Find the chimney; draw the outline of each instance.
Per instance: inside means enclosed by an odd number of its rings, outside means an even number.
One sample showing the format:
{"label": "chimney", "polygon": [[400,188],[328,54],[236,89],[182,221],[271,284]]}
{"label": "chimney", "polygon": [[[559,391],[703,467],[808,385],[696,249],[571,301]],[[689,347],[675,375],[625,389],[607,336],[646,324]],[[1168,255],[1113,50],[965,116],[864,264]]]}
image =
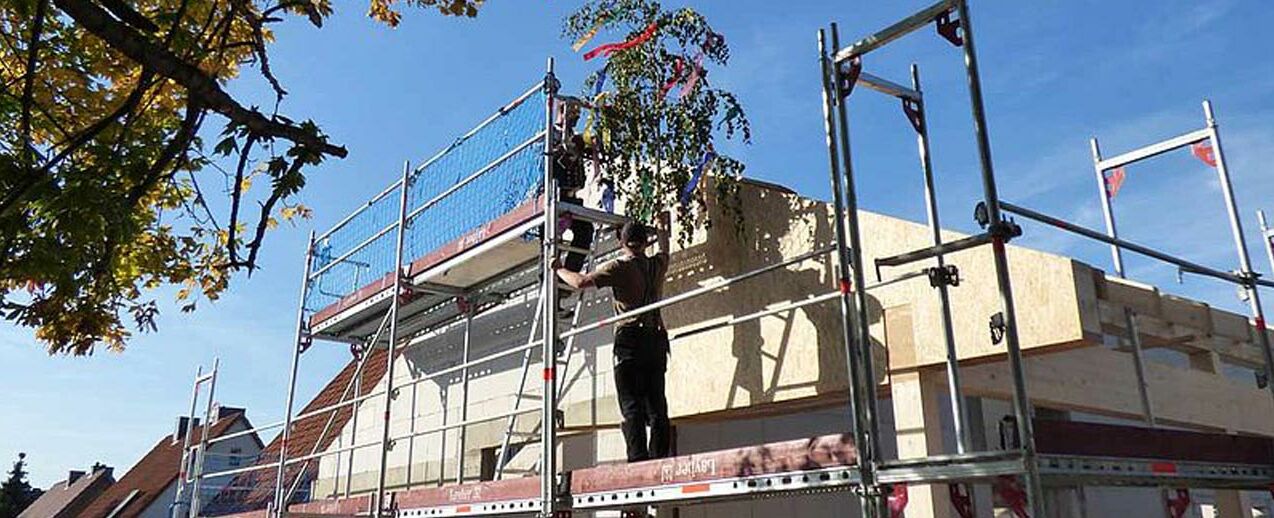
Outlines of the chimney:
{"label": "chimney", "polygon": [[85,475],[85,471],[71,470],[68,475],[66,486],[68,487],[75,483],[80,478]]}
{"label": "chimney", "polygon": [[[181,442],[185,435],[190,422],[190,418],[186,416],[177,417],[175,428],[172,437],[172,442],[175,444]],[[200,425],[200,420],[196,417],[194,420],[194,426],[197,427]]]}
{"label": "chimney", "polygon": [[245,409],[241,407],[237,407],[223,406],[218,404],[214,415],[215,415],[218,420],[231,417],[235,415],[244,413]]}

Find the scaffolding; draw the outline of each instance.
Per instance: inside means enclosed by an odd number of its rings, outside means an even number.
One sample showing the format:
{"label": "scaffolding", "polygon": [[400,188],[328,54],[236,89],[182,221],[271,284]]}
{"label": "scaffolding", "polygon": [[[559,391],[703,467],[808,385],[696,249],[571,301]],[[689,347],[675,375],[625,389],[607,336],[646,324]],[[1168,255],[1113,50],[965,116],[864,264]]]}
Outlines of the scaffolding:
{"label": "scaffolding", "polygon": [[[562,200],[550,157],[563,132],[554,125],[559,85],[550,58],[544,80],[420,167],[405,165],[401,179],[333,229],[309,240],[283,421],[200,442],[204,445],[248,433],[281,429],[278,456],[268,462],[234,470],[203,474],[198,461],[192,480],[250,473],[273,473],[268,516],[396,516],[517,515],[562,516],[571,512],[853,490],[866,518],[892,517],[908,484],[949,484],[952,496],[967,495],[967,483],[989,484],[1023,516],[1044,516],[1043,481],[1105,485],[1266,489],[1274,482],[1274,440],[1107,425],[1042,423],[1034,418],[1028,394],[1006,245],[1023,231],[1005,212],[1035,220],[1111,245],[1117,274],[1123,278],[1122,249],[1177,265],[1184,271],[1234,283],[1247,290],[1268,372],[1274,372],[1256,287],[1274,285],[1251,270],[1211,106],[1206,103],[1207,128],[1109,159],[1102,159],[1093,141],[1094,161],[1107,220],[1107,233],[1091,230],[1000,200],[992,159],[969,9],[965,0],[942,0],[884,29],[841,48],[837,26],[818,32],[835,243],[692,289],[624,313],[581,324],[578,309],[566,330],[558,316],[559,285],[552,264],[564,251],[601,255],[597,249],[579,250],[563,241],[561,221],[579,219],[605,225],[620,225],[626,218]],[[809,260],[835,258],[837,284],[817,296],[681,332],[672,341],[720,327],[731,326],[803,307],[838,300],[848,383],[849,433],[627,465],[564,470],[556,448],[560,435],[558,370],[573,338]],[[867,306],[868,290],[925,277],[937,291],[957,453],[899,460],[883,458]],[[1206,140],[1211,142],[1240,259],[1238,274],[1216,270],[1117,237],[1104,171]],[[949,242],[942,239],[919,69],[912,67],[910,88],[863,71],[864,57],[898,39],[929,26],[963,52],[983,189],[976,213],[984,232]],[[862,250],[847,104],[857,85],[895,97],[916,133],[931,246],[875,260],[876,284],[868,283]],[[972,451],[948,290],[960,284],[959,270],[943,257],[986,244],[992,249],[1001,310],[991,317],[992,340],[1003,344],[1012,382],[1012,432],[1002,450]],[[388,449],[395,443],[487,421],[507,420],[497,467],[502,473],[516,419],[532,411],[540,415],[538,476],[393,491],[387,487]],[[469,368],[522,353],[522,381],[512,411],[471,419],[463,410],[459,421],[417,430],[414,412],[408,434],[391,434],[392,393],[450,374],[462,374],[461,409],[467,407]],[[315,339],[349,344],[359,360],[337,403],[294,413],[299,358]],[[313,460],[376,447],[379,461],[375,491],[365,497],[351,496],[348,475],[343,499],[293,504]],[[538,296],[533,325],[525,344],[473,359],[469,336],[475,316]],[[394,379],[394,363],[403,350],[458,325],[464,335],[462,362],[398,385]],[[385,397],[381,436],[325,449],[320,446],[345,410],[356,419],[356,407],[376,397]],[[1084,433],[1146,438],[1168,443],[1217,446],[1192,453],[1189,448],[1131,453],[1101,444],[1080,447],[1057,438]],[[468,222],[438,230],[424,224],[432,209],[490,194],[501,185],[502,202]],[[1145,379],[1135,313],[1126,313],[1144,416],[1153,427],[1155,416]],[[294,424],[327,416],[327,420],[309,454],[288,453]],[[380,349],[383,353],[385,388],[361,394],[361,378]],[[522,408],[525,387],[536,351],[543,368],[538,406]],[[762,450],[774,463],[742,469],[737,462]],[[883,270],[929,260],[937,264],[884,278]],[[500,143],[472,151],[465,147],[497,134]],[[725,469],[699,472],[692,467],[707,462]],[[463,446],[456,467],[463,475]],[[686,463],[687,471],[664,468]]]}

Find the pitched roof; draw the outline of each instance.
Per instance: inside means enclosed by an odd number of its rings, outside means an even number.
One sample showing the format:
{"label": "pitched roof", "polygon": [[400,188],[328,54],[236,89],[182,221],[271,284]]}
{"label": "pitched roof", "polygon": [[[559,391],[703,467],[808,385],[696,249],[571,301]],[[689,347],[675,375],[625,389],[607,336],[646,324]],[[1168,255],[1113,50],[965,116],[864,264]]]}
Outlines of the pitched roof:
{"label": "pitched roof", "polygon": [[[171,435],[164,435],[148,453],[121,478],[93,501],[80,516],[91,518],[104,518],[112,513],[122,502],[126,505],[114,518],[131,518],[140,514],[177,479],[182,456],[182,442],[173,440]],[[215,421],[209,430],[209,437],[214,438],[225,434],[236,423],[242,422],[246,427],[252,427],[242,411],[234,411]],[[193,437],[199,437],[203,432],[203,426],[195,426]],[[137,495],[130,497],[135,490]]]}
{"label": "pitched roof", "polygon": [[[273,499],[274,487],[277,469],[265,469],[246,472],[237,476],[228,487],[204,507],[205,512],[216,515],[264,509]],[[325,412],[310,418],[294,423],[289,439],[287,456],[291,458],[307,455],[314,451],[325,451],[334,441],[352,414],[351,409],[358,405],[350,405],[342,408],[335,412],[331,430],[324,438],[320,436],[332,412]],[[298,414],[302,414],[339,403],[354,376],[358,362],[352,359]],[[385,349],[376,349],[368,356],[359,378],[360,394],[368,394],[380,380],[386,370]],[[276,437],[260,454],[256,465],[277,464],[281,447],[281,437]],[[317,459],[304,464],[303,480],[312,480],[317,473],[319,463]],[[301,473],[302,464],[292,464],[285,472],[287,481],[294,480]],[[291,502],[300,501],[295,494]]]}
{"label": "pitched roof", "polygon": [[46,491],[20,514],[18,518],[58,518],[79,516],[82,509],[115,482],[112,468],[104,467],[87,474],[82,474],[68,485],[68,480],[56,483]]}

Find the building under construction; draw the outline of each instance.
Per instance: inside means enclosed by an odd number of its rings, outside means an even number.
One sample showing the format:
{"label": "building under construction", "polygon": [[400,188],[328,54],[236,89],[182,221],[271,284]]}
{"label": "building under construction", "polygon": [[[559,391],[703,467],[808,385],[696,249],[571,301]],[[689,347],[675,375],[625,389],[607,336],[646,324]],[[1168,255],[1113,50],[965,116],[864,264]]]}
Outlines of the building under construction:
{"label": "building under construction", "polygon": [[[565,234],[570,221],[591,221],[601,230],[628,220],[591,191],[581,204],[561,199],[547,154],[563,135],[553,122],[559,87],[550,61],[546,77],[429,160],[404,166],[403,177],[330,230],[312,237],[307,255],[284,419],[243,433],[280,431],[255,465],[214,472],[205,469],[199,452],[236,434],[191,439],[173,516],[424,516],[655,513],[661,516],[1169,516],[1256,517],[1274,513],[1274,406],[1269,340],[1257,289],[1274,284],[1258,277],[1250,264],[1215,119],[1208,103],[1199,128],[1168,140],[1106,158],[1093,140],[1093,175],[1107,228],[1091,230],[1011,203],[996,188],[968,5],[962,0],[945,0],[844,47],[834,25],[819,41],[824,92],[831,202],[812,200],[775,185],[743,181],[738,193],[743,223],[699,228],[674,247],[664,300],[614,316],[608,291],[566,293],[549,264],[563,253],[585,254],[588,268],[614,256],[619,245],[603,230],[589,249],[575,249]],[[1236,271],[1211,268],[1118,237],[1111,188],[1126,165],[1188,147],[1217,170],[1229,215],[1238,254]],[[981,161],[981,199],[941,200],[973,207],[982,232],[968,235],[941,230],[927,131],[926,117],[918,70],[906,81],[890,81],[863,70],[861,57],[913,32],[947,39],[966,65],[972,124]],[[673,458],[625,463],[611,361],[612,325],[626,317],[661,309],[673,344],[666,385],[675,430]],[[918,223],[858,210],[846,106],[858,95],[896,96],[921,150],[914,181],[924,185],[928,222]],[[1138,253],[1243,290],[1253,314],[1237,315],[1124,278],[1123,253]],[[1111,245],[1113,264],[1100,266],[1007,244],[1024,232],[1068,232]],[[308,404],[295,401],[295,381],[308,348],[350,347],[352,361]],[[195,400],[234,393],[243,387],[215,388],[216,370],[195,380]],[[212,501],[199,502],[199,481],[229,475],[236,480]],[[712,220],[730,222],[734,216],[710,198],[692,205]]]}

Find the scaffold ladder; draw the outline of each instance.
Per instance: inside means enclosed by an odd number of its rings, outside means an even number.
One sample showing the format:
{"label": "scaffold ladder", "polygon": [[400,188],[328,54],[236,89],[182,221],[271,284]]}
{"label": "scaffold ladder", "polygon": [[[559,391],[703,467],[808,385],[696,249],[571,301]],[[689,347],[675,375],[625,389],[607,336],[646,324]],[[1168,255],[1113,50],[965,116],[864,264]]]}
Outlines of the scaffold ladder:
{"label": "scaffold ladder", "polygon": [[[540,435],[540,429],[543,425],[542,421],[529,431],[521,432],[517,430],[517,425],[523,400],[543,400],[542,396],[537,396],[528,392],[528,384],[535,356],[533,347],[524,350],[521,366],[521,374],[510,412],[506,421],[504,433],[496,455],[495,479],[501,479],[513,457],[514,437],[525,438],[524,445],[536,442]],[[571,335],[560,350],[554,351],[554,357],[559,358],[556,364],[564,373],[568,371],[577,335]],[[535,342],[538,337],[541,320],[546,312],[543,310],[546,299],[542,288],[538,296],[537,308],[528,337],[528,343]],[[597,249],[603,233],[598,229],[594,234],[584,271],[589,272],[595,270],[598,254]],[[571,328],[578,327],[586,298],[586,291],[576,290],[576,299],[571,317]],[[558,398],[562,397],[568,385],[564,383],[558,386]],[[538,461],[530,471],[538,471]]]}

